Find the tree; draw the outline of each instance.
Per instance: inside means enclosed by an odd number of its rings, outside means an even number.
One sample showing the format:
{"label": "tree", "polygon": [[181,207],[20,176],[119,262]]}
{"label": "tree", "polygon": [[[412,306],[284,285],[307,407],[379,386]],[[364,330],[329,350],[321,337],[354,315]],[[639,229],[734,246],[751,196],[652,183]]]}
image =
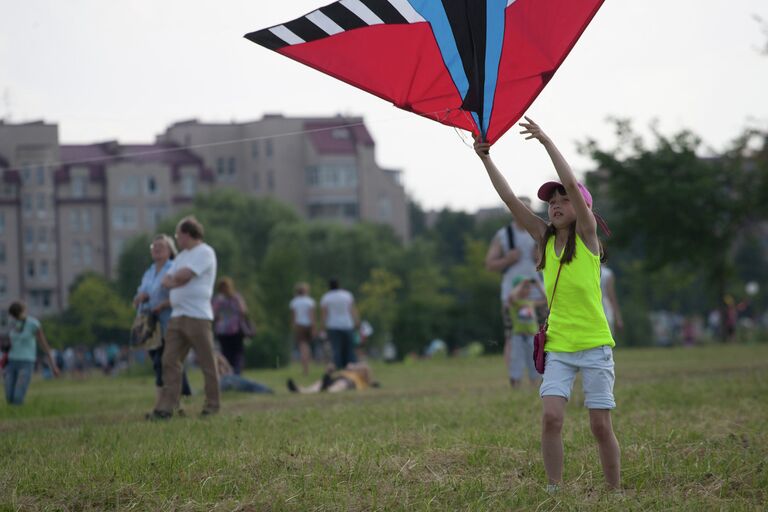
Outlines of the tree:
{"label": "tree", "polygon": [[499,285],[499,274],[485,269],[484,264],[488,241],[466,237],[464,242],[466,257],[464,262],[453,267],[450,272],[452,293],[456,299],[450,317],[452,326],[448,337],[452,346],[463,346],[476,340],[484,344],[486,350],[498,352],[503,349],[504,343],[502,334],[503,328],[500,312],[498,295]]}
{"label": "tree", "polygon": [[374,329],[373,341],[370,345],[382,345],[391,340],[393,326],[397,317],[397,291],[402,287],[402,281],[395,275],[385,269],[375,267],[371,272],[368,280],[361,285],[360,290],[359,310],[362,318],[371,322]]}
{"label": "tree", "polygon": [[90,346],[107,342],[127,343],[129,330],[135,313],[130,304],[121,297],[104,277],[94,274],[86,274],[79,279],[70,295],[68,308],[58,316],[47,319],[44,325],[54,345],[59,347],[83,344]]}
{"label": "tree", "polygon": [[760,168],[751,147],[754,137],[748,134],[737,139],[728,150],[719,155],[702,157],[701,140],[688,130],[666,137],[654,128],[651,146],[635,133],[627,121],[616,121],[618,144],[612,149],[602,149],[592,140],[584,146],[599,168],[589,176],[588,182],[601,198],[594,203],[610,213],[614,230],[614,244],[631,255],[631,259],[642,261],[642,272],[653,274],[673,267],[679,271],[672,283],[679,295],[682,286],[693,283],[690,272],[702,277],[704,287],[714,304],[720,304],[735,273],[735,253],[744,236],[756,223],[766,219],[765,209],[759,208],[761,187],[765,186],[765,167]]}

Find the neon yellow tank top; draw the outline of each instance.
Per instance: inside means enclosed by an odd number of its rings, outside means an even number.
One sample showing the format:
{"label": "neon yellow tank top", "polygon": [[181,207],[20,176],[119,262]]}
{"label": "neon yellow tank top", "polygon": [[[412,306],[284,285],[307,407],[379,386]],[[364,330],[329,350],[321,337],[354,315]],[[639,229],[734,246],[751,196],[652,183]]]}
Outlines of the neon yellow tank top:
{"label": "neon yellow tank top", "polygon": [[[545,352],[573,352],[585,350],[605,345],[615,346],[602,305],[602,294],[600,286],[600,258],[589,250],[580,237],[576,234],[576,245],[574,257],[571,262],[563,265],[554,299],[554,308],[550,311]],[[547,300],[551,299],[560,261],[555,252],[555,236],[551,236],[546,245],[546,266],[543,271]]]}

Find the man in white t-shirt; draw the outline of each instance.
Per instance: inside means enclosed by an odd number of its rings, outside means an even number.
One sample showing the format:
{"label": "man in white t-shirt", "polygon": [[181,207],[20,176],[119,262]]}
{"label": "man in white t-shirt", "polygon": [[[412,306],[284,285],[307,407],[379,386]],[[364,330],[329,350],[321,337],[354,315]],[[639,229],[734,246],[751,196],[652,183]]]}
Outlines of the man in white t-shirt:
{"label": "man in white t-shirt", "polygon": [[172,313],[167,329],[162,363],[163,369],[163,386],[157,408],[148,415],[148,419],[169,419],[175,406],[180,399],[183,363],[190,349],[194,348],[197,360],[204,377],[205,401],[201,416],[216,414],[220,408],[219,381],[214,352],[212,327],[213,313],[211,303],[217,268],[216,252],[203,241],[204,228],[193,216],[182,218],[177,226],[175,235],[179,246],[182,250],[175,258],[172,266],[163,279],[162,285],[170,290]]}
{"label": "man in white t-shirt", "polygon": [[353,296],[349,291],[340,288],[337,279],[329,279],[329,291],[325,293],[321,299],[322,318],[323,326],[326,331],[332,347],[335,365],[337,369],[343,369],[351,362],[357,362],[355,351],[354,330],[360,324]]}
{"label": "man in white t-shirt", "polygon": [[306,283],[298,283],[295,288],[295,297],[290,301],[289,306],[292,312],[292,320],[291,322],[295,340],[299,353],[304,375],[308,375],[309,369],[309,364],[311,352],[310,345],[315,333],[315,301],[309,295],[309,285]]}
{"label": "man in white t-shirt", "polygon": [[[500,297],[502,316],[504,328],[504,359],[507,370],[511,372],[511,352],[513,329],[513,324],[507,303],[514,279],[519,276],[541,282],[536,269],[537,264],[536,243],[527,231],[514,220],[497,231],[488,249],[485,262],[486,269],[501,273]],[[537,286],[534,291],[531,300],[542,300]],[[527,197],[520,198],[530,210],[531,202]],[[510,382],[514,387],[517,383],[516,379],[510,378]]]}

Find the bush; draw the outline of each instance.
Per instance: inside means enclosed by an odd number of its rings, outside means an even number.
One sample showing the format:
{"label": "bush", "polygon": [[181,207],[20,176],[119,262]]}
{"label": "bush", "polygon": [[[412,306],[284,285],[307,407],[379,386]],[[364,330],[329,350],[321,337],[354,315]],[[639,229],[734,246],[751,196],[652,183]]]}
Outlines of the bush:
{"label": "bush", "polygon": [[245,363],[247,368],[280,368],[286,366],[290,363],[290,341],[284,336],[275,330],[269,329],[262,329],[247,344],[245,351]]}

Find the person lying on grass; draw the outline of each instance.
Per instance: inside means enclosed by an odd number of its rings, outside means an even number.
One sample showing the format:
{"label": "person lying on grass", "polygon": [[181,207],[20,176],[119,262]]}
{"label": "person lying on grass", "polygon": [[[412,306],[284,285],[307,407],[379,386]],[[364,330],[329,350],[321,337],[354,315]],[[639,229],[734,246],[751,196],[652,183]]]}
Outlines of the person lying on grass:
{"label": "person lying on grass", "polygon": [[234,370],[225,357],[220,352],[216,352],[215,357],[219,375],[220,387],[221,391],[232,391],[252,393],[258,393],[271,394],[275,392],[272,389],[262,384],[245,378],[240,375],[235,374]]}
{"label": "person lying on grass", "polygon": [[342,370],[334,371],[332,366],[329,368],[320,380],[308,386],[304,387],[297,386],[293,380],[289,378],[287,384],[289,391],[296,393],[309,394],[323,392],[333,393],[350,390],[363,390],[369,387],[380,387],[379,383],[373,380],[372,369],[364,362],[358,363],[348,363],[346,367]]}

